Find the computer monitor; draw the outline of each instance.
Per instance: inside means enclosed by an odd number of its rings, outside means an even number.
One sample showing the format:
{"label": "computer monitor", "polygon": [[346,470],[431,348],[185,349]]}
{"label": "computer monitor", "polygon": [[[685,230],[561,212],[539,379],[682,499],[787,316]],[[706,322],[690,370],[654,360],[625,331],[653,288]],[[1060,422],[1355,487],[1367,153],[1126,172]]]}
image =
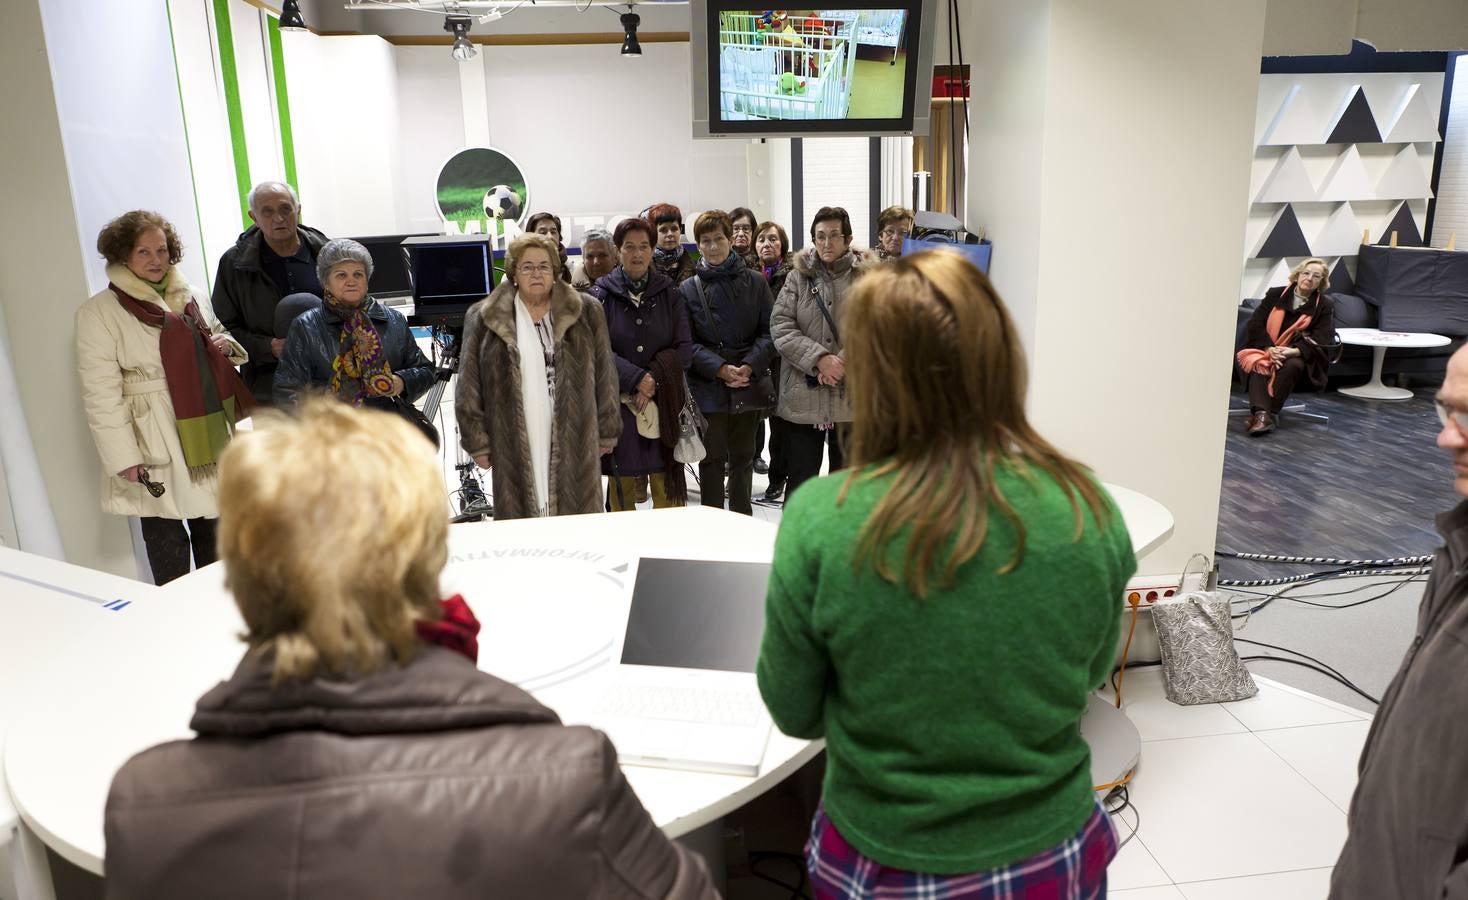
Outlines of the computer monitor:
{"label": "computer monitor", "polygon": [[413,279],[414,319],[418,324],[455,326],[462,323],[464,313],[474,304],[488,295],[493,287],[492,263],[489,240],[485,235],[411,237],[402,242],[408,252]]}
{"label": "computer monitor", "polygon": [[412,274],[408,252],[403,246],[404,240],[414,237],[433,236],[431,232],[418,234],[386,235],[353,238],[368,250],[373,262],[373,271],[369,286],[372,296],[382,300],[411,296],[413,291]]}

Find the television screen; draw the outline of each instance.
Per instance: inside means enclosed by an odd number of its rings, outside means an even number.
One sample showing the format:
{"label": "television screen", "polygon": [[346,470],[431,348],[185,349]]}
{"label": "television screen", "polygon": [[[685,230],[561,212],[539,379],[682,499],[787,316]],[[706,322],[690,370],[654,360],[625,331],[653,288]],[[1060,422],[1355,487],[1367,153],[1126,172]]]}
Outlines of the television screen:
{"label": "television screen", "polygon": [[784,135],[925,133],[931,80],[931,0],[878,0],[851,8],[762,9],[723,0],[703,0],[695,5],[694,20],[704,26],[696,36],[694,57],[695,135]]}

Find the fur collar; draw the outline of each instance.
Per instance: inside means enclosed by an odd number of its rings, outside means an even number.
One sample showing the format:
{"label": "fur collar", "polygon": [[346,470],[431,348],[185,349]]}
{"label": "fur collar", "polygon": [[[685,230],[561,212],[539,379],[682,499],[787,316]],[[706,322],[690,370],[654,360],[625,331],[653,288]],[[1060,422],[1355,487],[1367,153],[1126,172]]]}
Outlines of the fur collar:
{"label": "fur collar", "polygon": [[158,294],[152,287],[132,273],[127,267],[121,264],[111,263],[106,266],[106,274],[110,282],[134,299],[144,302],[160,303],[174,313],[182,313],[192,296],[192,288],[176,266],[170,266],[166,277],[167,283],[164,296],[160,298]]}
{"label": "fur collar", "polygon": [[793,254],[792,268],[809,278],[824,277],[839,278],[850,271],[856,276],[880,263],[874,252],[853,247],[848,254],[838,259],[834,273],[828,273],[824,267],[820,265],[814,247],[808,247]]}
{"label": "fur collar", "polygon": [[[514,305],[516,289],[509,279],[505,277],[480,306],[478,312],[484,324],[508,345],[513,346],[517,345]],[[580,317],[587,299],[568,284],[558,280],[552,286],[550,309],[554,321],[555,341],[560,344],[566,332]]]}

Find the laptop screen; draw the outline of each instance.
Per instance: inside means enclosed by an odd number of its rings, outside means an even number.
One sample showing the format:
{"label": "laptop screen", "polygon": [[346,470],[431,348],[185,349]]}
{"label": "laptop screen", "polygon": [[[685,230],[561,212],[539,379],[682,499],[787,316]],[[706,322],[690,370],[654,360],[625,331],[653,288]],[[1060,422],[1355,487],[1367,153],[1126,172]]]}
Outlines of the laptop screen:
{"label": "laptop screen", "polygon": [[770,565],[766,563],[644,558],[639,563],[621,662],[633,665],[754,672],[764,626],[764,612]]}

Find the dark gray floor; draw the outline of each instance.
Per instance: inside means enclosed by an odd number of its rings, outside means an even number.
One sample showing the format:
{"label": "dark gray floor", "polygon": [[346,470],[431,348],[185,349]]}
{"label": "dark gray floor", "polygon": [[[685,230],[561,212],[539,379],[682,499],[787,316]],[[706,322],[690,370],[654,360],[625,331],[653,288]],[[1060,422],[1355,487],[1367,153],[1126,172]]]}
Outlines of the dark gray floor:
{"label": "dark gray floor", "polygon": [[[1434,445],[1440,427],[1431,402],[1436,386],[1416,384],[1416,397],[1407,401],[1364,401],[1335,392],[1300,395],[1308,410],[1330,416],[1327,426],[1285,416],[1276,432],[1261,438],[1247,438],[1241,416],[1229,420],[1217,543],[1219,550],[1343,558],[1390,558],[1431,554],[1441,543],[1432,523],[1436,515],[1456,504],[1448,455]],[[1422,586],[1420,581],[1402,586],[1377,600],[1343,609],[1327,609],[1281,599],[1254,617],[1237,636],[1302,651],[1335,667],[1365,691],[1380,697],[1412,637]],[[1375,706],[1321,675],[1292,665],[1267,661],[1249,665],[1256,673],[1368,711]],[[1295,593],[1324,604],[1353,604],[1398,586],[1398,580],[1352,579],[1313,584]],[[1321,570],[1326,566],[1263,564],[1219,557],[1223,579],[1270,578]],[[1241,654],[1273,653],[1241,643]],[[1230,400],[1235,407],[1247,406],[1247,399],[1237,392]],[[1268,593],[1278,588],[1261,587],[1248,590]],[[1354,593],[1332,597],[1323,595],[1348,590]]]}
{"label": "dark gray floor", "polygon": [[[1285,415],[1275,433],[1255,439],[1244,434],[1244,417],[1230,418],[1222,486],[1217,545],[1219,550],[1340,558],[1384,558],[1430,554],[1440,544],[1432,523],[1436,514],[1456,504],[1448,455],[1434,446],[1439,427],[1431,400],[1435,387],[1413,386],[1418,395],[1409,401],[1363,401],[1334,392],[1300,395],[1310,411],[1330,416],[1328,426]],[[1220,577],[1234,579],[1281,576],[1321,568],[1267,565],[1220,558]],[[1247,407],[1247,398],[1238,393],[1230,399],[1235,407]]]}

